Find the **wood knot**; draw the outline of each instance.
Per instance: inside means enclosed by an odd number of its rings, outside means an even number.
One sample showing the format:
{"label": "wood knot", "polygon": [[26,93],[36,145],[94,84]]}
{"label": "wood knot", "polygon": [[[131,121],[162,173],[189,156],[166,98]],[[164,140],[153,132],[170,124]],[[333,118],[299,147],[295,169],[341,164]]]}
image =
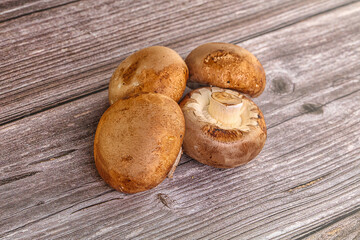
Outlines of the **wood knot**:
{"label": "wood knot", "polygon": [[158,193],[160,194],[157,194],[157,196],[161,203],[167,207],[167,208],[172,209],[173,207],[173,200],[167,195],[162,193]]}
{"label": "wood knot", "polygon": [[276,76],[271,82],[271,88],[270,86],[271,91],[275,93],[280,95],[289,94],[293,92],[295,87],[294,83],[290,80],[288,76],[284,74],[279,75],[281,76]]}
{"label": "wood knot", "polygon": [[43,205],[45,202],[41,200],[42,201],[37,202],[36,205],[36,206]]}
{"label": "wood knot", "polygon": [[307,113],[316,114],[322,114],[323,112],[322,106],[318,104],[308,103],[306,103],[302,105],[302,109]]}

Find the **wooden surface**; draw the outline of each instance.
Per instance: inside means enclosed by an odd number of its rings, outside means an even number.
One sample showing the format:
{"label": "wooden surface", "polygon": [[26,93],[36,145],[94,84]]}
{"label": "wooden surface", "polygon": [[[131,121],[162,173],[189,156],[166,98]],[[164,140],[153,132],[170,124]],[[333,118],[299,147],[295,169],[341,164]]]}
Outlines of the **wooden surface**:
{"label": "wooden surface", "polygon": [[[0,224],[0,239],[256,239],[360,239],[360,4],[356,1],[203,1],[85,1],[33,1],[5,0],[0,2]],[[235,43],[253,52],[261,61],[267,74],[266,92],[254,100],[263,111],[268,128],[268,139],[263,150],[257,158],[248,164],[234,169],[220,170],[203,165],[184,155],[172,179],[167,179],[153,190],[133,195],[127,195],[114,191],[101,180],[94,166],[92,144],[97,123],[107,107],[107,87],[111,74],[121,60],[138,49],[152,45],[163,45],[173,48],[184,57],[197,45],[213,41],[221,41]]]}

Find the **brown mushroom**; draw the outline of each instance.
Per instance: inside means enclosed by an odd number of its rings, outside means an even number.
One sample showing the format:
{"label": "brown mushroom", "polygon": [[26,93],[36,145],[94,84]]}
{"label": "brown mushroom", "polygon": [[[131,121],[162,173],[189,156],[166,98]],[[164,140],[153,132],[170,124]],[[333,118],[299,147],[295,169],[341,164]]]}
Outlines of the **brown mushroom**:
{"label": "brown mushroom", "polygon": [[113,74],[109,84],[109,100],[111,105],[120,99],[124,99],[137,94],[150,92],[159,93],[169,96],[175,101],[179,101],[185,89],[188,76],[188,69],[182,58],[173,50],[169,48],[161,46],[154,46],[142,49],[134,53],[121,62]]}
{"label": "brown mushroom", "polygon": [[265,143],[267,132],[263,115],[259,108],[248,98],[233,90],[217,88],[218,87],[205,87],[190,92],[182,101],[180,105],[184,114],[186,128],[183,149],[186,154],[200,162],[214,167],[223,168],[232,168],[247,163],[259,154]]}
{"label": "brown mushroom", "polygon": [[185,61],[189,69],[190,74],[189,83],[193,82],[225,88],[233,89],[249,95],[252,97],[257,97],[263,92],[266,82],[265,72],[261,64],[255,56],[245,49],[233,44],[225,43],[206,43],[194,49],[187,57]]}
{"label": "brown mushroom", "polygon": [[100,120],[96,131],[94,143],[94,156],[97,169],[100,175],[109,185],[117,190],[127,193],[134,193],[144,191],[153,188],[162,182],[168,174],[172,174],[180,158],[182,152],[181,149],[185,128],[184,118],[181,110],[178,104],[173,100],[165,95],[152,93],[143,94],[123,100],[118,101],[109,107]]}

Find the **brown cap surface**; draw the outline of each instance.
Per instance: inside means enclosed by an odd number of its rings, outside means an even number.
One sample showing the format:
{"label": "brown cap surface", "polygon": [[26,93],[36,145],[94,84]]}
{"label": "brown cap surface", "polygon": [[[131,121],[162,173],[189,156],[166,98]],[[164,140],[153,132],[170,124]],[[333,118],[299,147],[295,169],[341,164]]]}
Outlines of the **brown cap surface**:
{"label": "brown cap surface", "polygon": [[[182,101],[180,105],[184,114],[186,126],[185,136],[183,145],[183,149],[186,154],[200,162],[214,167],[223,168],[232,168],[247,163],[259,154],[263,147],[267,136],[267,132],[263,114],[257,106],[248,98],[233,90],[222,89],[215,87],[210,88],[203,88],[197,89],[189,93]],[[236,127],[224,127],[222,124],[218,123],[207,114],[208,100],[206,100],[212,92],[225,91],[236,94],[241,97],[245,110],[242,114],[242,123]],[[197,106],[202,104],[202,108]]]}
{"label": "brown cap surface", "polygon": [[162,182],[174,164],[182,145],[185,128],[184,118],[180,108],[176,102],[170,98],[161,94],[149,93],[127,99],[118,101],[109,107],[101,118],[96,131],[94,143],[94,156],[96,166],[101,177],[111,186],[117,190],[127,193],[134,193],[144,191],[153,188]]}
{"label": "brown cap surface", "polygon": [[225,88],[235,89],[252,97],[256,97],[260,95],[265,88],[266,81],[265,72],[260,62],[255,56],[245,49],[233,44],[225,43],[206,43],[194,49],[187,57],[185,61],[189,69],[190,75],[189,81]]}
{"label": "brown cap surface", "polygon": [[182,58],[173,50],[169,48],[160,46],[154,46],[142,49],[134,53],[121,62],[113,74],[109,84],[109,100],[111,105],[120,99],[124,99],[137,94],[150,92],[163,94],[169,96],[175,101],[179,101],[185,89],[188,76],[188,69]]}

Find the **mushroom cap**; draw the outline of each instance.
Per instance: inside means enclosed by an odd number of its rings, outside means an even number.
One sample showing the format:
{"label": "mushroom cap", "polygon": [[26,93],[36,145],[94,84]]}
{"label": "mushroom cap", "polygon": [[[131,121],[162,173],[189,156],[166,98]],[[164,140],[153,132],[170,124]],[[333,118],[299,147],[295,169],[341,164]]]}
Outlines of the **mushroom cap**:
{"label": "mushroom cap", "polygon": [[249,95],[252,97],[256,97],[260,95],[265,88],[266,81],[265,72],[260,62],[255,56],[245,49],[237,45],[226,43],[206,43],[194,49],[187,57],[185,61],[189,69],[190,75],[189,81],[225,88],[233,89]]}
{"label": "mushroom cap", "polygon": [[112,75],[109,85],[109,97],[110,105],[120,99],[124,99],[137,94],[150,92],[159,93],[169,96],[175,101],[179,101],[185,89],[188,76],[188,69],[183,59],[173,50],[169,48],[161,46],[154,46],[142,49],[134,53],[123,60]]}
{"label": "mushroom cap", "polygon": [[112,187],[119,191],[127,193],[134,193],[144,191],[153,188],[162,182],[173,166],[181,149],[185,128],[184,118],[181,110],[178,104],[170,98],[161,94],[149,93],[140,95],[127,99],[118,101],[109,107],[102,116],[100,120],[96,131],[94,143],[94,156],[97,169],[101,177]]}
{"label": "mushroom cap", "polygon": [[[223,89],[215,87],[207,87],[198,89],[192,91],[181,101],[180,106],[184,114],[186,130],[183,145],[183,149],[185,153],[194,159],[204,164],[219,168],[230,168],[239,166],[248,162],[257,156],[263,148],[267,136],[267,132],[263,114],[253,101],[248,98],[235,91],[227,89]],[[226,126],[212,118],[207,112],[210,97],[213,92],[221,92],[223,91],[236,95],[241,98],[245,109],[241,115],[242,123],[238,126],[232,127]]]}

